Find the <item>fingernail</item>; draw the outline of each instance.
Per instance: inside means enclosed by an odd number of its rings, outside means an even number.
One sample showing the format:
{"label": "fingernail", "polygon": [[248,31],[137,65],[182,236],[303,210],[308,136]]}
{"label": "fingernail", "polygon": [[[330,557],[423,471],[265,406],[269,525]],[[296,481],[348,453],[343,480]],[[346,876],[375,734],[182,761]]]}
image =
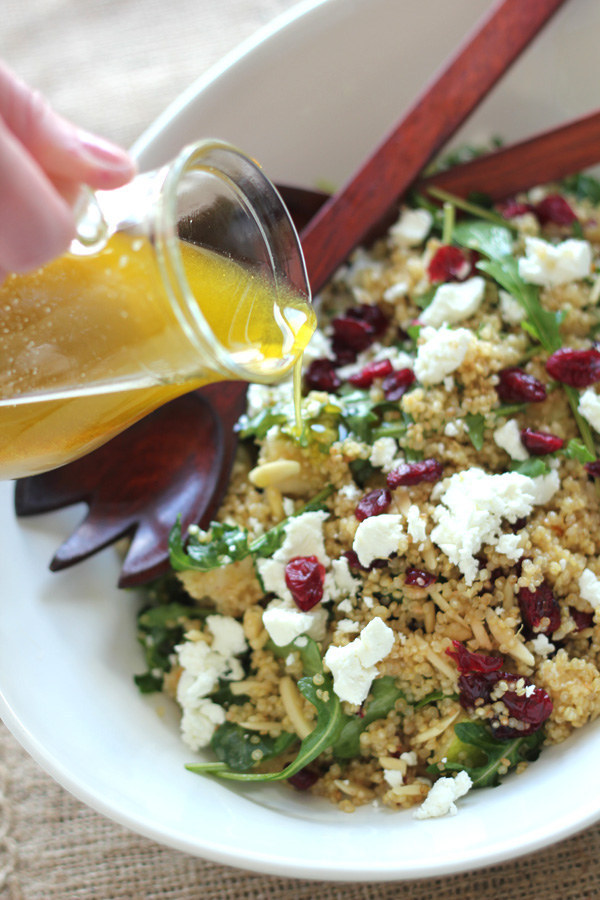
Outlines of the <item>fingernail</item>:
{"label": "fingernail", "polygon": [[113,171],[134,173],[135,164],[127,152],[115,144],[88,132],[79,131],[78,135],[80,146],[84,155],[94,164]]}

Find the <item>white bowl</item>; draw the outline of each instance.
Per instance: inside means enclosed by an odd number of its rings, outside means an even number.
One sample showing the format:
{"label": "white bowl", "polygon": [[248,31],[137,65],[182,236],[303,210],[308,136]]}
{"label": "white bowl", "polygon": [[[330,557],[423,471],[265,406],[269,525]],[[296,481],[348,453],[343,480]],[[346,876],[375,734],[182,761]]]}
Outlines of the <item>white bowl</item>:
{"label": "white bowl", "polygon": [[[131,677],[143,667],[135,636],[136,594],[115,590],[119,564],[112,550],[59,575],[49,574],[47,562],[83,511],[79,509],[16,522],[12,505],[12,485],[0,484],[0,528],[2,536],[0,635],[0,714],[18,739],[49,773],[80,799],[120,823],[159,842],[205,858],[258,871],[318,879],[379,881],[442,875],[502,861],[561,839],[595,821],[600,816],[600,732],[594,724],[560,747],[548,750],[522,775],[509,778],[501,788],[468,794],[456,818],[417,821],[409,814],[364,807],[351,816],[284,786],[236,788],[185,771],[191,755],[179,741],[176,714],[163,700],[139,696]],[[188,141],[210,136],[229,139],[257,157],[273,179],[309,186],[323,180],[340,184],[385,132],[473,21],[472,0],[328,0],[304,3],[261,33],[194,86],[139,139],[136,148],[142,167],[152,167],[172,157]],[[598,74],[596,43],[600,27],[600,8],[595,0],[579,0],[564,7],[454,142],[498,133],[511,140],[593,108]]]}

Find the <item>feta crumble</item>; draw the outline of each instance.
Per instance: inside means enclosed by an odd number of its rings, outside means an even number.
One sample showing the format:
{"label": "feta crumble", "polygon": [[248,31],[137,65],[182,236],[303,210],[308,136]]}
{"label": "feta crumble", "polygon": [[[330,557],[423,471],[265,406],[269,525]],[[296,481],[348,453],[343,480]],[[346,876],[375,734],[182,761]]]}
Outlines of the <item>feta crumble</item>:
{"label": "feta crumble", "polygon": [[589,603],[595,611],[600,605],[600,580],[587,566],[583,571],[578,581],[581,597]]}
{"label": "feta crumble", "polygon": [[285,525],[285,537],[282,545],[271,557],[257,560],[257,568],[266,593],[272,593],[282,600],[293,603],[293,598],[285,582],[285,568],[288,562],[293,558],[301,556],[315,556],[322,565],[329,567],[330,560],[325,551],[323,531],[323,524],[330,514],[325,511],[313,511],[304,513],[293,518]]}
{"label": "feta crumble", "polygon": [[474,276],[463,282],[449,282],[441,285],[437,290],[431,303],[419,316],[420,321],[426,325],[438,328],[442,325],[453,325],[473,315],[479,308],[484,298],[485,292],[485,280],[480,276]]}
{"label": "feta crumble", "polygon": [[505,424],[494,431],[493,436],[495,442],[501,449],[505,450],[512,459],[518,461],[523,461],[529,458],[529,454],[523,444],[521,439],[519,425],[515,419],[509,419]]}
{"label": "feta crumble", "polygon": [[501,289],[499,293],[500,312],[503,319],[508,325],[520,325],[526,315],[525,311],[521,304],[508,292]]}
{"label": "feta crumble", "polygon": [[452,329],[445,327],[438,329],[428,326],[421,329],[420,336],[422,340],[418,348],[417,357],[414,364],[414,371],[417,378],[424,385],[440,383],[450,374],[460,367],[468,351],[476,340],[468,329]]}
{"label": "feta crumble", "polygon": [[591,246],[586,240],[570,239],[556,245],[550,243],[540,238],[527,236],[525,240],[525,256],[519,259],[518,264],[519,275],[527,282],[546,287],[553,287],[585,278],[591,274],[592,260]]}
{"label": "feta crumble", "polygon": [[[547,496],[549,488],[545,483],[541,485],[535,484],[538,480],[513,472],[498,474],[487,474],[477,466],[453,475],[437,486],[433,493],[441,501],[434,511],[433,516],[437,523],[431,534],[431,538],[436,544],[460,570],[468,584],[473,584],[478,570],[476,555],[484,544],[495,544],[502,540],[501,529],[502,519],[512,523],[523,517],[529,515],[535,505]],[[558,477],[555,471],[543,478]],[[502,546],[507,547],[506,541]]]}
{"label": "feta crumble", "polygon": [[413,812],[414,818],[423,819],[448,815],[456,815],[457,811],[455,801],[466,794],[472,786],[472,780],[465,771],[461,771],[454,777],[443,777],[434,783],[423,803]]}
{"label": "feta crumble", "polygon": [[403,529],[402,516],[398,514],[385,513],[380,515],[367,518],[359,524],[354,537],[353,549],[357,554],[361,566],[369,566],[375,559],[389,558],[393,552],[404,552],[408,546],[408,541]]}
{"label": "feta crumble", "polygon": [[400,245],[409,246],[416,246],[420,244],[425,240],[431,229],[433,222],[433,216],[427,209],[417,209],[403,208],[399,218],[395,224],[391,227],[390,232],[391,237]]}
{"label": "feta crumble", "polygon": [[598,396],[592,387],[588,387],[581,395],[579,401],[579,411],[584,418],[592,427],[596,431],[600,433],[600,396]]}
{"label": "feta crumble", "polygon": [[324,657],[325,663],[333,675],[334,691],[340,699],[357,705],[361,703],[367,698],[373,681],[378,674],[376,663],[384,659],[391,651],[394,641],[394,632],[377,616],[369,622],[358,637],[344,647],[330,646]]}
{"label": "feta crumble", "polygon": [[316,607],[306,612],[299,610],[292,600],[277,600],[271,600],[264,611],[262,617],[263,624],[271,639],[278,646],[285,646],[301,635],[305,634],[317,640],[322,640],[326,632],[327,612],[320,604]]}

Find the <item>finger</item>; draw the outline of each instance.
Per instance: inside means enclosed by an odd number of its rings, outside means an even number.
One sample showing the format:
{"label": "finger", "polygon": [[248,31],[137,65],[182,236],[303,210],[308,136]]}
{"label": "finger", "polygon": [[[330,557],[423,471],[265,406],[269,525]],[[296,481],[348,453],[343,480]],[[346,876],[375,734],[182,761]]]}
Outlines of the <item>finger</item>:
{"label": "finger", "polygon": [[1,205],[0,226],[0,271],[24,272],[42,265],[66,250],[75,233],[75,225],[72,210],[29,154],[0,119],[0,189]]}
{"label": "finger", "polygon": [[76,183],[85,183],[95,189],[108,189],[117,187],[129,181],[135,173],[135,164],[127,152],[105,140],[78,128],[56,113],[40,94],[32,90],[15,76],[7,67],[0,63],[0,113],[8,127],[50,177]]}

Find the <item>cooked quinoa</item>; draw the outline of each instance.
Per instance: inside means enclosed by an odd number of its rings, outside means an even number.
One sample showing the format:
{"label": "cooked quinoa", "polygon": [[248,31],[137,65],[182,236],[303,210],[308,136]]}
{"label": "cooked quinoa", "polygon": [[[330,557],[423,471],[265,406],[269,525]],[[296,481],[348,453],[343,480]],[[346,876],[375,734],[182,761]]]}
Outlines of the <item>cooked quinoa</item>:
{"label": "cooked quinoa", "polygon": [[590,178],[576,178],[566,185],[539,188],[478,216],[417,201],[373,248],[358,250],[317,300],[321,324],[305,356],[301,433],[294,426],[291,384],[250,386],[237,457],[217,522],[206,530],[173,531],[173,574],[156,585],[140,618],[140,633],[151,671],[137,680],[144,690],[164,688],[182,708],[182,736],[190,751],[191,770],[241,780],[290,780],[293,787],[326,798],[345,812],[372,801],[397,809],[417,806],[417,818],[457,811],[454,802],[470,788],[496,784],[509,772],[522,772],[546,746],[563,741],[600,712],[600,514],[596,452],[600,427],[600,353],[593,341],[600,324],[600,213]]}

